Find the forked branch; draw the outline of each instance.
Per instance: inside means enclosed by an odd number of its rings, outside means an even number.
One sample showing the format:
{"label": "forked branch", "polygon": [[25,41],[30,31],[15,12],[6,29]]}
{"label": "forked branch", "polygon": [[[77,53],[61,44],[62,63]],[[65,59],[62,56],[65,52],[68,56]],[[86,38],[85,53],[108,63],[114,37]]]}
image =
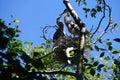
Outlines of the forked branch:
{"label": "forked branch", "polygon": [[108,23],[106,27],[103,31],[99,36],[93,43],[94,44],[100,39],[101,39],[104,34],[107,33],[108,28],[109,29],[111,22],[111,10],[110,6],[106,4],[105,0],[103,0],[104,5],[104,9],[103,14],[104,12],[103,16],[100,21],[98,25],[98,27],[94,33],[93,32],[93,36],[98,30],[101,24],[102,20],[105,16],[105,10],[107,6],[108,10],[108,15],[109,13],[108,18],[109,18]]}

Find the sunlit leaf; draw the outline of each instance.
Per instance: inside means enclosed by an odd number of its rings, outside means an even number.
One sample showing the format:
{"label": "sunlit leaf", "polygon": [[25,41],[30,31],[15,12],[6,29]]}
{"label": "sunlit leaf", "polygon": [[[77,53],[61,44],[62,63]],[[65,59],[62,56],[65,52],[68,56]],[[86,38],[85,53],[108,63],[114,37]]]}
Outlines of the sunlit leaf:
{"label": "sunlit leaf", "polygon": [[101,56],[100,58],[101,62],[103,59]]}
{"label": "sunlit leaf", "polygon": [[100,76],[99,72],[97,75],[97,78],[101,77]]}
{"label": "sunlit leaf", "polygon": [[40,50],[45,50],[45,48],[44,47],[40,47]]}
{"label": "sunlit leaf", "polygon": [[21,21],[17,19],[14,20],[15,23],[19,23]]}
{"label": "sunlit leaf", "polygon": [[69,55],[70,53],[70,57],[71,56],[75,55],[75,52],[74,51],[70,51]]}
{"label": "sunlit leaf", "polygon": [[104,65],[107,65],[108,63],[108,61],[104,61]]}
{"label": "sunlit leaf", "polygon": [[25,44],[31,44],[31,43],[26,41],[26,42],[23,43]]}
{"label": "sunlit leaf", "polygon": [[67,68],[66,71],[70,72],[72,70],[69,68]]}

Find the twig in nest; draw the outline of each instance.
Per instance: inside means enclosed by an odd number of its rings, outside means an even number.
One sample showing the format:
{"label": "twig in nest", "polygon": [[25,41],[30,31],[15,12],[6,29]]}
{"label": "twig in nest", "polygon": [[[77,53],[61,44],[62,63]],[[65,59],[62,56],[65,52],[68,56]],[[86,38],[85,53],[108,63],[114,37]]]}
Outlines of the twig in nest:
{"label": "twig in nest", "polygon": [[49,28],[54,27],[58,27],[55,25],[53,26],[49,26],[41,27],[42,29],[42,34],[43,32],[42,36],[39,36],[45,40],[49,40],[46,36],[46,32],[48,29]]}

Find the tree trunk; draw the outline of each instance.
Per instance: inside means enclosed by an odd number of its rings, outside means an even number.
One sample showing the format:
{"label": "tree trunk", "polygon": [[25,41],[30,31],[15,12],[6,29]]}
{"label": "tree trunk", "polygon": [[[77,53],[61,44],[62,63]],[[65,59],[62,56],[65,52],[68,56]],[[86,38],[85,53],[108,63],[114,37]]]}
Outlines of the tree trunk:
{"label": "tree trunk", "polygon": [[83,80],[83,71],[82,73],[83,60],[84,56],[83,56],[85,44],[86,38],[85,40],[85,35],[86,31],[85,24],[80,24],[83,22],[81,20],[75,11],[72,7],[69,1],[70,0],[63,0],[63,2],[70,13],[77,25],[78,25],[80,29],[79,40],[80,38],[79,43],[79,54],[78,55],[79,59],[79,63],[77,64],[77,68],[76,75],[77,73],[76,77],[76,80]]}

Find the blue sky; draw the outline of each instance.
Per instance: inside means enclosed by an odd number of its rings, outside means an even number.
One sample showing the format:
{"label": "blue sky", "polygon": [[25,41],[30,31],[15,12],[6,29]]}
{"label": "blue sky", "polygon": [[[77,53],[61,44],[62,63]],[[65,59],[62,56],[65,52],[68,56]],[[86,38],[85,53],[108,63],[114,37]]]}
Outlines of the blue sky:
{"label": "blue sky", "polygon": [[[16,23],[19,25],[19,29],[23,32],[20,33],[20,35],[19,39],[23,41],[29,41],[34,43],[34,45],[38,45],[44,40],[40,38],[40,35],[42,35],[41,30],[41,26],[43,27],[47,25],[56,25],[56,19],[61,12],[65,9],[65,7],[63,3],[63,0],[0,0],[0,18],[6,21],[6,23],[10,22],[11,20],[10,16],[13,15],[14,17],[14,19],[19,19],[20,21],[20,23]],[[83,14],[84,14],[82,10],[81,6],[78,7],[74,0],[71,1],[71,2],[74,8],[77,12],[80,17],[86,24],[88,29],[90,29],[93,24],[94,27],[98,23],[99,17],[98,18],[98,19],[85,18]],[[112,7],[112,16],[115,22],[120,23],[120,10],[119,6],[120,0],[111,0],[107,3]],[[116,32],[111,34],[109,33],[107,37],[111,38],[116,37],[120,37],[120,27]],[[50,38],[51,38],[55,30],[54,28],[50,30],[49,34],[48,34]],[[88,5],[90,6],[94,6],[96,5],[95,3],[91,1]]]}

